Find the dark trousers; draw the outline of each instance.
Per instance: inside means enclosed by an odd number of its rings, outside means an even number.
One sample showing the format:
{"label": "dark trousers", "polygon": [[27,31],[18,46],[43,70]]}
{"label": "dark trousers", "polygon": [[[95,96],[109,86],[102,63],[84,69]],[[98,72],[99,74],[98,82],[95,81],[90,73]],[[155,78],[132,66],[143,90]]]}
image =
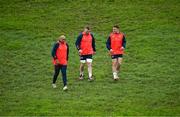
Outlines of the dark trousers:
{"label": "dark trousers", "polygon": [[61,70],[63,82],[64,86],[67,85],[67,78],[66,73],[67,65],[63,65],[57,64],[59,65],[55,65],[54,70],[55,70],[53,78],[53,83],[55,83],[59,74],[60,70]]}

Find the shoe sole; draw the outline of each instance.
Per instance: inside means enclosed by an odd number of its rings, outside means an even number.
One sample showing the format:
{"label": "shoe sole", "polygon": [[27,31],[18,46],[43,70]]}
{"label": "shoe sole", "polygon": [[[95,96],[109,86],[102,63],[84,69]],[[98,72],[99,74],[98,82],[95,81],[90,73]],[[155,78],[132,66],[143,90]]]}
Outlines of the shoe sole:
{"label": "shoe sole", "polygon": [[118,78],[114,79],[113,77],[114,82],[115,81],[118,81],[120,79]]}
{"label": "shoe sole", "polygon": [[90,82],[94,81],[94,79],[88,79],[89,83]]}
{"label": "shoe sole", "polygon": [[78,78],[78,80],[83,80],[85,79]]}
{"label": "shoe sole", "polygon": [[67,91],[69,89],[63,89],[63,91]]}

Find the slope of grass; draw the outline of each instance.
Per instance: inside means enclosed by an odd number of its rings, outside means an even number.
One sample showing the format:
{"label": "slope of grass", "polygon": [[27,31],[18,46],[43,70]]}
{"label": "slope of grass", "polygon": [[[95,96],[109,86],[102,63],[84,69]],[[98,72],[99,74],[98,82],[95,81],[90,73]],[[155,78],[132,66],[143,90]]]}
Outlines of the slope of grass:
{"label": "slope of grass", "polygon": [[[48,115],[59,115],[80,116],[84,115],[91,116],[99,115],[103,116],[132,115],[163,115],[180,115],[180,72],[179,68],[180,60],[180,12],[180,4],[179,0],[168,1],[166,0],[151,0],[147,1],[141,0],[99,0],[95,1],[91,0],[9,0],[5,1],[1,0],[0,3],[0,84],[0,115],[37,115],[41,116]],[[81,81],[77,81],[79,64],[79,57],[74,44],[77,36],[85,25],[91,26],[96,39],[97,53],[94,57],[93,66],[93,70],[96,80],[90,84],[87,80]],[[51,60],[50,52],[53,44],[60,34],[65,34],[70,47],[70,57],[68,67],[68,76],[69,92],[62,92],[62,82],[59,75],[57,83],[58,89],[51,89],[51,83],[53,72],[53,66]],[[127,48],[122,67],[121,80],[117,82],[112,82],[111,64],[111,60],[105,47],[106,40],[114,24],[119,24],[122,31],[126,34],[127,42]]]}

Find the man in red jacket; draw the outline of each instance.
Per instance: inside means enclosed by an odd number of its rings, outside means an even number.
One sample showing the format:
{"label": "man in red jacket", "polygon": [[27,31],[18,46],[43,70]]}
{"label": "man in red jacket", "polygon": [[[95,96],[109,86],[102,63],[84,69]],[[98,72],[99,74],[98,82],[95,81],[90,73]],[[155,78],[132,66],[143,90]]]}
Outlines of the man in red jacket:
{"label": "man in red jacket", "polygon": [[63,90],[67,90],[67,79],[66,72],[68,60],[69,51],[69,47],[65,39],[65,36],[63,35],[59,37],[59,41],[55,43],[53,47],[52,51],[51,55],[52,54],[54,67],[55,69],[54,68],[55,73],[54,71],[53,81],[53,85],[52,83],[53,88],[56,88],[56,83],[55,85],[58,75],[59,75],[59,71],[61,70],[63,82],[64,85]]}
{"label": "man in red jacket", "polygon": [[118,80],[119,79],[118,75],[119,69],[120,71],[120,66],[122,63],[123,58],[124,50],[126,46],[126,41],[125,37],[123,33],[119,31],[119,26],[115,25],[114,27],[113,25],[113,31],[108,38],[106,44],[106,46],[109,51],[111,55],[112,61],[112,68],[113,76],[114,80]]}
{"label": "man in red jacket", "polygon": [[80,75],[79,79],[81,80],[84,79],[84,73],[83,75],[84,68],[84,64],[87,63],[88,67],[88,76],[89,76],[88,80],[91,81],[93,80],[92,73],[92,55],[95,54],[96,49],[95,48],[95,41],[94,37],[92,33],[90,33],[90,29],[89,27],[85,27],[83,32],[81,33],[80,34],[77,39],[75,45],[76,43],[76,49],[77,47],[80,57]]}

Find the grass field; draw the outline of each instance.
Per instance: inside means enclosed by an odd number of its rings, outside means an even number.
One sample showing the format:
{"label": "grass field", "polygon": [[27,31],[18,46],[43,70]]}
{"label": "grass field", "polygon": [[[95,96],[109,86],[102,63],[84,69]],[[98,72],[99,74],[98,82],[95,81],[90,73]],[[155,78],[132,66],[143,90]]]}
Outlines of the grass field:
{"label": "grass field", "polygon": [[[180,0],[86,0],[0,0],[0,116],[22,115],[37,116],[53,115],[80,116],[116,116],[121,115],[126,116],[130,115],[141,116],[180,116],[180,6]],[[93,70],[96,80],[90,83],[87,80],[81,81],[76,80],[79,74],[79,57],[74,44],[77,36],[85,25],[89,25],[91,27],[96,39],[97,54],[94,57],[93,66]],[[50,52],[53,44],[61,34],[65,34],[70,47],[70,57],[68,67],[68,80],[69,92],[62,92],[62,81],[59,75],[57,85],[58,89],[52,89],[51,85],[53,72],[53,66],[51,60]],[[121,31],[126,34],[127,44],[127,48],[122,67],[121,80],[117,82],[112,81],[111,64],[111,60],[108,55],[105,43],[114,23],[120,25]],[[86,79],[87,77],[87,69],[86,71]]]}

